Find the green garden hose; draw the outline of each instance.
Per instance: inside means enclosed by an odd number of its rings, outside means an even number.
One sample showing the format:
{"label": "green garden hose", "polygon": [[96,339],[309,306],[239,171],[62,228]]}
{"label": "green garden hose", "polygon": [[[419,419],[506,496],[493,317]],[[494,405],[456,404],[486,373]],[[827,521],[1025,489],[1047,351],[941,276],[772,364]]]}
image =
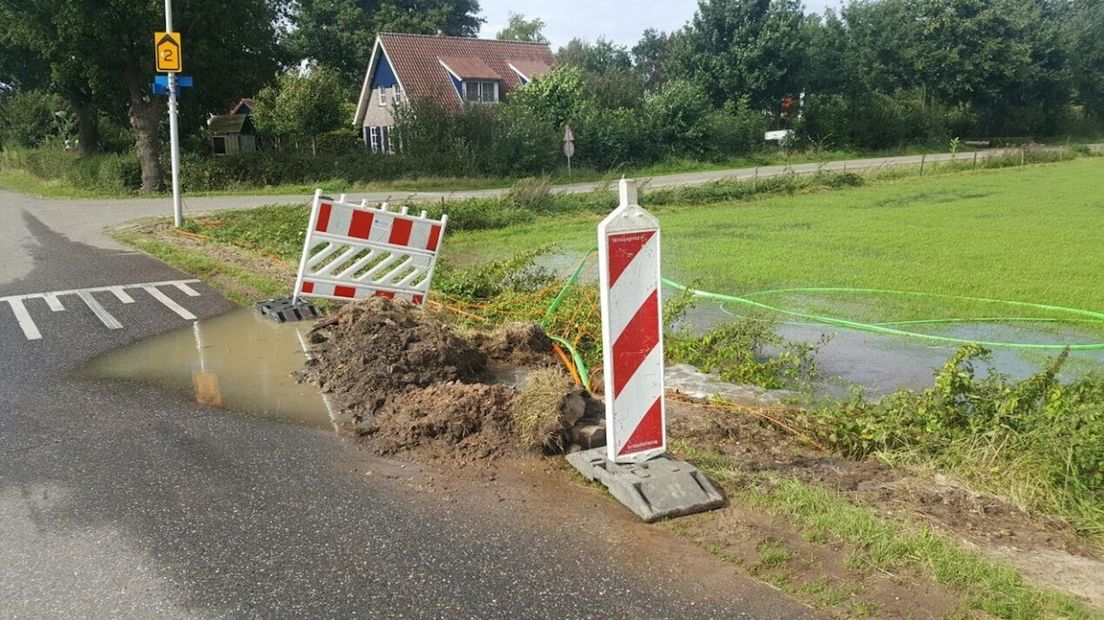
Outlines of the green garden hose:
{"label": "green garden hose", "polygon": [[[597,245],[586,252],[573,272],[569,277],[549,307],[541,323],[542,328],[547,329],[549,323],[559,308],[571,287],[574,286],[581,274],[590,255],[597,251]],[[564,339],[550,334],[550,338],[569,352],[575,365],[584,389],[590,391],[590,378],[588,369],[582,357],[571,343]]]}
{"label": "green garden hose", "polygon": [[[857,288],[829,288],[825,287],[780,289],[761,291],[743,296],[737,296],[693,289],[665,277],[662,283],[677,290],[686,291],[697,297],[728,303],[735,303],[820,324],[836,326],[864,332],[922,339],[949,344],[978,344],[983,346],[1030,350],[1052,350],[1095,351],[1104,350],[1104,343],[1084,344],[1043,344],[983,341],[919,333],[894,328],[893,325],[981,322],[1004,322],[1011,321],[1099,323],[1104,326],[1104,313],[1059,306],[954,295]],[[1005,304],[1023,308],[1070,314],[1082,318],[1060,319],[1049,318],[943,319],[930,319],[881,323],[866,323],[784,309],[751,299],[751,297],[792,293],[818,293],[887,294]]]}

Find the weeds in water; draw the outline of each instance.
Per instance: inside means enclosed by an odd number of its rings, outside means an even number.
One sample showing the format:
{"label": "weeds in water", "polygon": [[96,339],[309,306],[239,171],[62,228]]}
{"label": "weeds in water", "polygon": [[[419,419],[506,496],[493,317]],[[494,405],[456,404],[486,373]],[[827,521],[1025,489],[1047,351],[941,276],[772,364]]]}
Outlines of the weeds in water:
{"label": "weeds in water", "polygon": [[1071,383],[1062,383],[1057,376],[1069,353],[1064,351],[1034,376],[1014,382],[990,369],[979,378],[979,368],[989,362],[989,350],[975,344],[962,347],[938,372],[933,386],[923,391],[902,390],[873,403],[859,393],[842,405],[819,408],[802,414],[807,429],[829,446],[855,459],[874,454],[891,463],[922,465],[962,477],[980,489],[1008,498],[1022,509],[1066,517],[1082,532],[1104,536],[1104,376],[1090,374]]}
{"label": "weeds in water", "polygon": [[665,354],[669,362],[689,364],[705,372],[714,373],[726,381],[777,389],[806,385],[818,375],[818,368],[815,356],[820,347],[827,342],[826,338],[814,343],[788,341],[775,333],[776,321],[766,315],[751,315],[732,322],[726,322],[703,334],[695,335],[687,327],[679,327],[688,312],[695,307],[695,300],[689,290],[680,292],[666,302],[664,312]]}

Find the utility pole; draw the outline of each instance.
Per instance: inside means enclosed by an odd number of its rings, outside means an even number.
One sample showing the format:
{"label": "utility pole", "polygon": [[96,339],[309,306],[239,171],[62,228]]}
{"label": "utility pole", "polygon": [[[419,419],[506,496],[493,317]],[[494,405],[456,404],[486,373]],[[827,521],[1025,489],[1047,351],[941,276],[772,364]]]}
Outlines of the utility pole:
{"label": "utility pole", "polygon": [[[171,174],[174,226],[179,229],[183,222],[182,206],[180,192],[179,165],[180,156],[179,151],[177,98],[177,84],[176,73],[171,72],[167,74],[168,88],[168,109],[170,125]],[[165,0],[165,26],[166,32],[173,33],[172,8],[172,0]]]}

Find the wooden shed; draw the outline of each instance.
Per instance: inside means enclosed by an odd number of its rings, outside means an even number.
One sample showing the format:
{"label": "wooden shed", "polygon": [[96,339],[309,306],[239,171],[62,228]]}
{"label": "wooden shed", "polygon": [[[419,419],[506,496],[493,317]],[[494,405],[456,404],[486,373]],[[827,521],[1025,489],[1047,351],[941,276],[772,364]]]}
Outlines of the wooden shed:
{"label": "wooden shed", "polygon": [[230,115],[212,115],[208,120],[207,132],[212,145],[213,153],[217,156],[236,154],[256,151],[256,132],[249,115],[237,114]]}

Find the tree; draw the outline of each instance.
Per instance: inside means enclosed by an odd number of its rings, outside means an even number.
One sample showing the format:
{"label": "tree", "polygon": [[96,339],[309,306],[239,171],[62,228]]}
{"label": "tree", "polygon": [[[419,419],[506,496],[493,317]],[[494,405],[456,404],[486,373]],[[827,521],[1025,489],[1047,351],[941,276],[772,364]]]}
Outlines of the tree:
{"label": "tree", "polygon": [[1065,25],[1065,38],[1073,85],[1076,90],[1077,101],[1083,106],[1086,114],[1099,120],[1104,120],[1104,4],[1096,0],[1074,0]]}
{"label": "tree", "polygon": [[600,36],[595,42],[591,43],[577,38],[572,40],[565,46],[560,48],[556,55],[557,60],[560,64],[577,66],[587,72],[599,74],[628,71],[632,69],[632,58],[627,48],[616,44]]}
{"label": "tree", "polygon": [[682,73],[703,87],[717,106],[746,95],[757,108],[774,109],[782,97],[800,90],[798,81],[805,58],[803,35],[803,14],[800,0],[701,0],[697,11],[685,34],[687,46],[678,54],[677,63]]}
{"label": "tree", "polygon": [[643,34],[641,39],[631,50],[633,64],[641,74],[648,89],[656,89],[662,86],[667,80],[670,73],[670,57],[676,34],[668,34],[652,29],[646,29]]}
{"label": "tree", "polygon": [[[0,0],[0,41],[36,53],[49,68],[50,89],[64,96],[79,115],[83,147],[87,128],[95,127],[97,109],[120,114],[124,109],[136,137],[136,150],[142,170],[142,190],[148,192],[162,188],[160,127],[166,109],[165,99],[152,96],[149,90],[153,75],[153,45],[151,32],[163,24],[163,4],[155,0],[54,0],[45,3],[34,0]],[[196,88],[188,92],[183,103],[196,124],[182,123],[182,127],[197,126],[203,106],[225,107],[233,97],[250,92],[272,78],[279,63],[276,46],[276,27],[279,7],[274,0],[239,0],[228,4],[219,0],[192,0],[176,7],[174,18],[184,42],[184,69],[196,78]]]}
{"label": "tree", "polygon": [[276,83],[263,89],[258,95],[254,112],[255,123],[260,131],[278,135],[310,136],[312,143],[312,152],[316,154],[316,139],[318,135],[339,128],[346,117],[343,110],[344,97],[340,79],[334,71],[321,67],[314,67],[305,72],[290,71],[279,76]]}
{"label": "tree", "polygon": [[586,84],[582,71],[577,67],[561,65],[512,92],[507,106],[515,110],[524,111],[528,118],[541,119],[548,125],[557,128],[562,128],[564,124],[578,116],[588,101]]}
{"label": "tree", "polygon": [[358,86],[364,76],[378,32],[402,32],[424,34],[442,33],[454,36],[474,36],[483,22],[477,15],[479,11],[478,0],[297,0],[289,14],[293,28],[288,36],[287,45],[292,56],[335,70],[346,87]]}
{"label": "tree", "polygon": [[527,20],[524,15],[510,12],[507,26],[496,34],[496,39],[513,41],[543,43],[548,42],[542,31],[546,25],[545,21],[537,17]]}

